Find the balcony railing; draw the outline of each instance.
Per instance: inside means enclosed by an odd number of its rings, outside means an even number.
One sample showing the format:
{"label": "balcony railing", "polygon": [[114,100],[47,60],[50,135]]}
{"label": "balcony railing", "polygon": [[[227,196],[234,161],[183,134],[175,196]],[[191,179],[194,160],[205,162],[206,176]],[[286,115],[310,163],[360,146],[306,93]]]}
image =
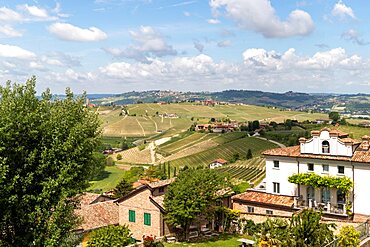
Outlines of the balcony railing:
{"label": "balcony railing", "polygon": [[295,198],[295,201],[294,206],[297,208],[311,208],[318,211],[323,211],[321,212],[326,213],[340,215],[347,215],[345,209],[345,204],[343,203],[339,203],[335,205],[331,204],[330,202],[324,203],[317,202],[313,199],[309,199],[308,202],[300,198]]}
{"label": "balcony railing", "polygon": [[[360,231],[360,241],[362,241],[369,237],[370,236],[369,231],[369,222],[367,221],[359,225],[355,228],[359,233]],[[339,239],[337,238],[333,240],[333,241],[323,247],[339,247]]]}

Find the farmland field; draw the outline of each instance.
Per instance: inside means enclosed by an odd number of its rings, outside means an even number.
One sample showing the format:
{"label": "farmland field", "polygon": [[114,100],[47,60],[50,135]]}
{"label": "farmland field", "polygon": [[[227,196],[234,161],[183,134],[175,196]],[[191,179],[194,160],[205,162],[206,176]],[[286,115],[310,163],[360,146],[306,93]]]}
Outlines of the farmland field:
{"label": "farmland field", "polygon": [[[102,122],[104,136],[131,137],[136,137],[147,138],[153,136],[168,137],[182,132],[189,128],[193,122],[208,122],[210,118],[228,118],[239,121],[248,121],[257,120],[283,122],[286,119],[295,119],[300,121],[307,120],[311,120],[328,117],[326,114],[311,113],[282,110],[264,107],[249,105],[217,105],[213,107],[209,106],[197,105],[189,103],[178,103],[159,105],[161,104],[144,104],[128,105],[128,111],[131,116],[120,116],[121,108],[103,107],[99,108],[98,112]],[[161,114],[168,113],[177,114],[179,118],[172,119],[159,117],[156,113]]]}
{"label": "farmland field", "polygon": [[171,166],[181,167],[186,166],[206,166],[215,159],[220,158],[227,160],[232,159],[233,155],[237,153],[242,157],[245,157],[248,149],[251,149],[254,157],[259,156],[262,151],[272,148],[277,147],[276,145],[267,141],[256,138],[250,137],[247,137],[239,139],[209,149],[201,152],[178,159],[171,161]]}
{"label": "farmland field", "polygon": [[229,165],[226,165],[217,169],[217,171],[224,172],[228,174],[233,178],[250,182],[254,182],[259,180],[263,177],[265,176],[265,159],[264,159],[260,157],[258,157],[248,160],[241,160]]}

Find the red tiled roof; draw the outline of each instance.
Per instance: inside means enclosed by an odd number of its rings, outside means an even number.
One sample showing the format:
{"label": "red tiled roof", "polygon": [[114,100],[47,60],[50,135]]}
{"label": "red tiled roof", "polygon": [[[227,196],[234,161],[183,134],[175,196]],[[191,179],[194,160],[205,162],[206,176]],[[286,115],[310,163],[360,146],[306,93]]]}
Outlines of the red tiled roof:
{"label": "red tiled roof", "polygon": [[147,184],[151,189],[152,187],[152,189],[161,187],[166,186],[170,184],[175,181],[175,178],[171,178],[171,179],[162,180],[154,182]]}
{"label": "red tiled roof", "polygon": [[251,202],[269,205],[283,206],[286,207],[293,207],[294,203],[294,198],[291,196],[280,195],[267,193],[265,192],[251,190],[247,190],[249,191],[233,196],[232,195],[232,200],[236,201],[240,201]]}
{"label": "red tiled roof", "polygon": [[215,163],[226,164],[227,162],[227,161],[221,158],[220,158],[218,159],[217,159],[211,162],[211,163]]}
{"label": "red tiled roof", "polygon": [[119,214],[118,205],[111,201],[105,201],[107,202],[102,202],[86,205],[81,204],[80,208],[75,210],[75,214],[82,217],[82,222],[78,229],[80,230],[87,231],[91,230],[110,225],[114,225],[119,223]]}
{"label": "red tiled roof", "polygon": [[97,199],[100,195],[100,194],[86,192],[79,197],[80,203],[82,205],[88,205]]}
{"label": "red tiled roof", "polygon": [[[299,158],[321,159],[328,160],[349,161],[357,162],[362,163],[370,163],[370,152],[368,148],[364,150],[360,148],[357,148],[352,157],[340,156],[323,155],[317,154],[301,154],[300,151],[300,146],[292,146],[294,147],[278,148],[272,149],[264,151],[262,155],[273,156],[277,156]],[[364,148],[366,146],[362,144],[361,144]]]}
{"label": "red tiled roof", "polygon": [[151,196],[150,199],[153,203],[154,201],[154,205],[158,206],[160,210],[164,211],[164,195],[160,195],[162,196],[154,196],[156,197]]}

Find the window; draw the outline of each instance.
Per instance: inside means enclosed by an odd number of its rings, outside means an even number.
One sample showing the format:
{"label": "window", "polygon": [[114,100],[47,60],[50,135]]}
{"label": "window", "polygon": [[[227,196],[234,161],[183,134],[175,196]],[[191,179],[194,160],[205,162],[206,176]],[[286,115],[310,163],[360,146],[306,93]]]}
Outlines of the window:
{"label": "window", "polygon": [[160,187],[159,189],[159,193],[164,193],[164,187]]}
{"label": "window", "polygon": [[328,141],[323,141],[322,144],[322,153],[330,153],[330,146]]}
{"label": "window", "polygon": [[312,186],[308,186],[310,187],[307,187],[307,198],[308,202],[310,200],[314,200],[315,198],[315,190]]}
{"label": "window", "polygon": [[344,174],[344,166],[338,166],[338,174]]}
{"label": "window", "polygon": [[321,191],[322,203],[326,203],[330,202],[330,189],[328,188],[322,188]]}
{"label": "window", "polygon": [[149,213],[144,213],[144,225],[150,226],[151,224],[151,214]]}
{"label": "window", "polygon": [[266,214],[269,215],[273,215],[273,211],[271,210],[266,210]]}
{"label": "window", "polygon": [[313,163],[309,163],[307,164],[308,170],[309,171],[314,171],[314,164]]}
{"label": "window", "polygon": [[248,206],[248,213],[254,213],[254,207],[252,207]]}
{"label": "window", "polygon": [[324,165],[322,165],[323,171],[325,173],[329,172],[329,165],[322,164]]}
{"label": "window", "polygon": [[273,192],[276,193],[280,193],[280,183],[274,182],[273,183]]}
{"label": "window", "polygon": [[136,212],[132,210],[129,210],[129,222],[136,222]]}
{"label": "window", "polygon": [[274,165],[274,168],[279,168],[279,161],[275,160],[273,161]]}
{"label": "window", "polygon": [[337,203],[344,204],[345,202],[345,194],[343,190],[342,189],[338,189],[337,192]]}

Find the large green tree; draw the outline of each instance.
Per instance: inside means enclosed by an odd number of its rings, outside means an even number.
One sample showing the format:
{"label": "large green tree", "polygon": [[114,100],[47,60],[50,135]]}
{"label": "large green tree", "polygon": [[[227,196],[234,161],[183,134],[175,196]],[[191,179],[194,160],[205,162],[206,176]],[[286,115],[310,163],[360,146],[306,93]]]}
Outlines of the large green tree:
{"label": "large green tree", "polygon": [[119,198],[124,196],[130,193],[133,189],[132,184],[128,182],[125,178],[122,178],[122,179],[117,185],[114,189],[113,192],[114,192],[114,196],[115,198]]}
{"label": "large green tree", "polygon": [[78,224],[78,219],[72,214],[77,202],[76,195],[88,187],[88,182],[101,168],[101,156],[93,154],[99,139],[100,132],[97,115],[83,107],[84,97],[75,97],[69,89],[66,90],[66,96],[63,100],[53,99],[49,90],[45,91],[40,98],[36,96],[35,86],[37,78],[33,77],[24,84],[12,84],[8,82],[4,87],[0,87],[0,246],[62,246],[64,241],[70,236],[71,230]]}
{"label": "large green tree", "polygon": [[169,187],[164,200],[164,206],[167,213],[166,219],[169,224],[176,226],[180,226],[184,233],[186,238],[188,237],[189,227],[193,221],[201,217],[206,217],[212,214],[212,209],[216,202],[220,198],[218,191],[228,186],[228,183],[222,175],[214,170],[206,169],[188,169],[181,172],[173,183]]}

